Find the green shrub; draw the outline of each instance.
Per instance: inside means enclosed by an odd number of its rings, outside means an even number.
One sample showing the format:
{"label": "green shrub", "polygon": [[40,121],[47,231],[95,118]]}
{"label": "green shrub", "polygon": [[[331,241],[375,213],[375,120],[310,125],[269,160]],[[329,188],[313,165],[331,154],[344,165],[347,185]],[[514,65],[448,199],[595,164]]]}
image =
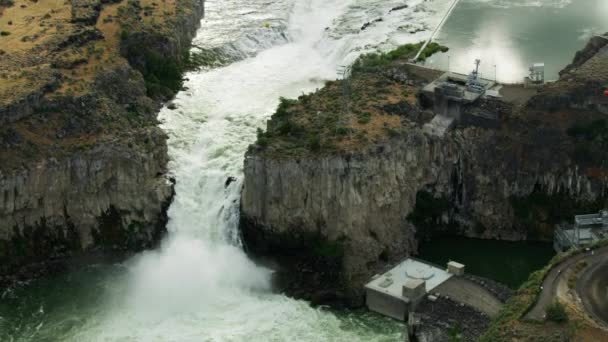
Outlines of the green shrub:
{"label": "green shrub", "polygon": [[128,31],[123,29],[120,34],[120,38],[121,40],[125,40],[128,39],[129,35],[129,32]]}
{"label": "green shrub", "polygon": [[453,325],[448,328],[448,334],[449,342],[456,342],[463,341],[462,331],[461,327],[457,324]]}
{"label": "green shrub", "polygon": [[320,137],[318,133],[312,135],[308,137],[307,145],[308,147],[311,151],[316,152],[320,151],[321,147],[321,142]]}
{"label": "green shrub", "polygon": [[304,127],[292,121],[287,118],[280,119],[276,119],[271,122],[272,126],[269,129],[269,133],[275,136],[279,136],[302,137],[306,131]]}
{"label": "green shrub", "polygon": [[147,95],[152,98],[157,99],[166,100],[170,98],[182,88],[183,80],[182,74],[187,70],[188,64],[189,48],[184,48],[178,55],[170,54],[163,54],[153,49],[143,41],[138,40],[135,34],[131,34],[127,29],[120,32],[121,46],[121,52],[134,68],[138,70],[143,75],[145,83]]}
{"label": "green shrub", "polygon": [[371,120],[371,113],[367,112],[363,112],[365,113],[360,113],[358,116],[358,123],[362,124],[366,124],[370,122]]}
{"label": "green shrub", "polygon": [[565,309],[564,305],[557,300],[554,301],[554,302],[547,306],[547,308],[545,309],[548,321],[549,320],[558,323],[566,322],[568,319],[567,313]]}
{"label": "green shrub", "polygon": [[260,128],[258,128],[257,131],[257,139],[256,144],[260,146],[265,147],[268,145],[268,137],[266,133]]}
{"label": "green shrub", "polygon": [[338,126],[336,129],[336,135],[343,136],[345,136],[351,133],[352,131],[353,130],[347,127],[342,126]]}
{"label": "green shrub", "polygon": [[288,99],[281,97],[280,97],[279,101],[280,101],[277,109],[274,115],[278,117],[284,117],[288,115],[288,109],[293,105],[297,103],[297,100]]}
{"label": "green shrub", "polygon": [[174,93],[178,92],[181,88],[183,80],[182,75],[182,67],[176,58],[163,56],[153,51],[149,50],[145,52],[146,66],[143,74],[149,96],[154,97],[161,95],[167,98],[171,97]]}
{"label": "green shrub", "polygon": [[6,31],[0,31],[0,36],[6,36],[10,35],[10,32]]}
{"label": "green shrub", "polygon": [[400,134],[398,130],[388,127],[389,128],[385,128],[390,138],[391,137],[395,137],[400,135],[398,134]]}

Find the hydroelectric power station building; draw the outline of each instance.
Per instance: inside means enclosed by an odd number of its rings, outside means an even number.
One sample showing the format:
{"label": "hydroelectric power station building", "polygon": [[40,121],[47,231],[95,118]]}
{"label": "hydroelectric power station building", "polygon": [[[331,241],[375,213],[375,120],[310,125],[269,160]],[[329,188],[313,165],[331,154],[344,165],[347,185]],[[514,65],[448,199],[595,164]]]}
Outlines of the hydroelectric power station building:
{"label": "hydroelectric power station building", "polygon": [[366,305],[371,310],[402,321],[407,319],[409,312],[413,311],[418,303],[429,293],[454,276],[464,275],[464,265],[454,262],[449,262],[447,271],[425,262],[412,258],[408,258],[384,274],[374,276],[369,283],[365,284],[366,296]]}

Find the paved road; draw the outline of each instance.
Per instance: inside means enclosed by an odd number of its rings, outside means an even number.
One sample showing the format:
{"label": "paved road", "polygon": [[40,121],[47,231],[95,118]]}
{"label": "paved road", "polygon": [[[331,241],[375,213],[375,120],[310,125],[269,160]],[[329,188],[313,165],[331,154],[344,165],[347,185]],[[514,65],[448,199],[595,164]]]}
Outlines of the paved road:
{"label": "paved road", "polygon": [[577,282],[577,291],[587,312],[599,323],[608,326],[608,259],[605,258],[584,271]]}
{"label": "paved road", "polygon": [[554,267],[550,270],[542,284],[543,289],[536,304],[525,316],[526,319],[539,320],[543,320],[545,315],[545,308],[556,298],[558,285],[566,270],[580,261],[585,260],[590,264],[593,264],[608,258],[608,246],[605,246],[594,251],[593,255],[589,252],[582,253],[567,259]]}

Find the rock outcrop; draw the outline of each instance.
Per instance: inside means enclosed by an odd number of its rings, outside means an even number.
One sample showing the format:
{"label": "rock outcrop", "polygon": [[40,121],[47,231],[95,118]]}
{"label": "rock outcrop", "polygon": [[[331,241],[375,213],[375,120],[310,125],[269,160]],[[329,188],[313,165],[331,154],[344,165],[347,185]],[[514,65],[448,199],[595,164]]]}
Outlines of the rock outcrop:
{"label": "rock outcrop", "polygon": [[[602,114],[593,109],[571,109],[554,112],[540,104],[541,93],[525,106],[514,106],[494,100],[485,100],[464,112],[491,111],[499,120],[496,125],[477,125],[470,119],[442,137],[425,134],[420,123],[402,117],[402,129],[375,143],[362,144],[358,149],[323,153],[280,154],[261,146],[253,146],[245,158],[245,176],[241,207],[243,239],[251,254],[275,256],[292,279],[297,279],[301,284],[281,284],[287,291],[312,300],[320,293],[331,300],[342,298],[353,304],[360,303],[363,283],[387,264],[417,251],[417,241],[445,233],[492,239],[520,240],[525,239],[551,239],[554,224],[579,211],[593,211],[608,204],[608,171],[605,164],[608,156],[603,144],[583,138],[571,128],[578,123],[602,119]],[[327,246],[338,252],[330,255],[339,270],[334,272],[329,295],[322,269],[318,259],[327,260]],[[412,66],[400,65],[401,70],[413,80],[416,73]],[[583,150],[595,158],[580,157]]]}
{"label": "rock outcrop", "polygon": [[[103,251],[122,255],[155,246],[165,232],[166,212],[173,196],[173,180],[168,177],[166,135],[158,126],[156,116],[162,101],[172,96],[181,87],[181,76],[190,45],[204,13],[204,0],[185,0],[161,4],[138,1],[73,0],[49,9],[39,26],[58,26],[53,34],[42,32],[35,42],[22,48],[32,49],[26,58],[19,51],[6,50],[6,73],[0,75],[0,233],[0,286],[62,268],[61,264],[72,256]],[[70,13],[69,20],[55,19],[57,13]],[[47,56],[43,65],[35,57],[34,51]],[[136,49],[139,45],[132,37],[146,41],[145,49]],[[10,15],[15,7],[4,9],[3,15]],[[27,3],[35,12],[41,4]],[[11,79],[15,86],[13,93],[8,86]]]}

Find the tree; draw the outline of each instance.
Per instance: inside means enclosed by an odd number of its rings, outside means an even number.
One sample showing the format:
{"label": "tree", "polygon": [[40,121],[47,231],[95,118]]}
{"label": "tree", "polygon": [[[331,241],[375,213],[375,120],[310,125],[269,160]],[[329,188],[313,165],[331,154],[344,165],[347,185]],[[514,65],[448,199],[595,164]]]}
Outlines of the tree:
{"label": "tree", "polygon": [[547,317],[548,320],[555,322],[560,323],[564,322],[568,320],[568,316],[566,311],[564,305],[557,300],[554,300],[551,304],[547,306],[545,310]]}

